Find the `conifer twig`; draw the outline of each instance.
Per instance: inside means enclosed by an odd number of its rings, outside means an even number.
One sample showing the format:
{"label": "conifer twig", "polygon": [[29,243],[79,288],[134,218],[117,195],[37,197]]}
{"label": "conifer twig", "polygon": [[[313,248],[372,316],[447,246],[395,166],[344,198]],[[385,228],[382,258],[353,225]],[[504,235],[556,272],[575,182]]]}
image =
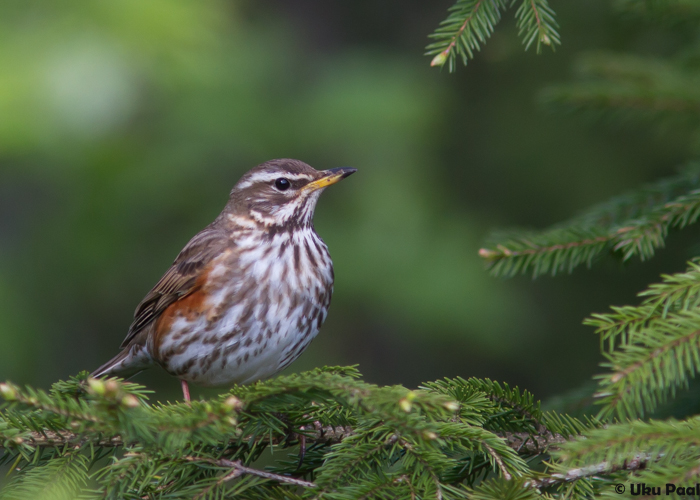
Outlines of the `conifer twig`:
{"label": "conifer twig", "polygon": [[606,461],[583,467],[569,469],[564,473],[554,473],[548,476],[537,479],[531,479],[525,482],[523,486],[538,488],[536,489],[546,488],[560,483],[571,482],[598,475],[609,475],[615,472],[622,471],[636,471],[645,468],[650,457],[646,455],[638,455],[637,457],[618,465]]}
{"label": "conifer twig", "polygon": [[511,475],[505,467],[501,459],[495,451],[491,447],[484,443],[483,446],[491,456],[499,467],[504,478],[507,480],[513,479]]}
{"label": "conifer twig", "polygon": [[[545,453],[549,450],[554,449],[559,445],[568,441],[565,437],[544,429],[536,434],[525,432],[515,432],[493,433],[505,440],[507,445],[518,452],[524,450],[528,453],[533,454]],[[14,444],[24,443],[31,446],[50,447],[62,447],[68,444],[78,444],[89,441],[87,437],[67,431],[61,431],[43,430],[42,432],[34,431],[28,437],[16,440]],[[336,444],[342,442],[345,438],[355,435],[352,428],[339,426],[335,427],[328,426],[304,432],[308,445],[319,443],[330,444]],[[94,445],[104,447],[121,447],[125,444],[120,436],[112,436],[95,441]],[[265,437],[265,441],[274,445],[287,441],[290,436],[276,436],[271,439]],[[246,436],[240,440],[246,442],[250,441],[251,436]],[[291,437],[298,436],[296,432]],[[392,436],[395,440],[397,436]]]}
{"label": "conifer twig", "polygon": [[533,434],[525,432],[506,432],[501,436],[500,433],[495,433],[504,439],[509,446],[518,452],[526,451],[531,454],[542,454],[557,448],[559,445],[568,441],[566,438],[559,434],[555,434],[545,429],[544,431],[537,434]]}
{"label": "conifer twig", "polygon": [[[78,444],[89,441],[87,437],[68,431],[46,430],[34,431],[24,438],[15,439],[14,444],[24,443],[31,446],[52,447],[60,447],[70,444]],[[353,435],[353,430],[349,427],[335,426],[327,426],[303,432],[309,443],[324,443],[333,444],[341,442],[344,438]],[[120,447],[126,445],[120,436],[113,436],[94,441],[95,445],[103,447]],[[275,436],[271,440],[265,437],[265,441],[274,445],[278,445],[292,437],[299,437],[298,432],[291,435],[281,436]],[[248,442],[253,436],[244,436],[241,441]],[[4,448],[0,441],[0,449]]]}
{"label": "conifer twig", "polygon": [[681,229],[696,222],[700,216],[700,164],[694,162],[679,175],[647,186],[635,192],[614,198],[562,224],[557,225],[538,233],[524,232],[504,237],[493,247],[480,249],[479,254],[487,263],[494,275],[511,276],[530,271],[534,277],[549,273],[553,275],[563,271],[570,272],[582,263],[591,266],[594,259],[606,251],[616,254],[624,261],[636,256],[643,260],[653,257],[657,249],[664,246],[665,239],[671,229]]}
{"label": "conifer twig", "polygon": [[431,62],[431,66],[441,66],[449,55],[451,51],[456,45],[458,41],[463,34],[468,25],[480,7],[482,0],[478,0],[471,14],[467,16],[459,29],[452,36],[450,42],[446,48],[436,56],[435,56]]}
{"label": "conifer twig", "polygon": [[[402,387],[377,387],[357,379],[353,368],[325,368],[239,388],[210,401],[193,401],[191,405],[146,403],[138,386],[115,379],[107,381],[88,379],[87,373],[56,383],[49,392],[15,386],[10,383],[0,384],[0,397],[6,401],[0,408],[0,465],[9,465],[14,472],[8,489],[53,484],[56,468],[62,466],[67,450],[84,457],[88,464],[95,464],[111,454],[115,459],[93,472],[100,492],[113,498],[208,498],[222,492],[234,497],[244,490],[252,492],[250,498],[267,499],[295,491],[292,497],[332,496],[370,499],[379,494],[387,498],[451,497],[461,483],[469,482],[492,470],[502,481],[519,483],[532,476],[527,459],[535,456],[546,459],[566,441],[592,426],[556,413],[544,415],[531,393],[489,380],[443,379],[412,391]],[[292,447],[302,435],[309,441],[309,458],[300,471],[297,460],[277,459],[273,469],[259,470],[250,466],[265,449]],[[93,465],[57,478],[56,487],[77,489]],[[380,472],[391,466],[390,474]]]}
{"label": "conifer twig", "polygon": [[251,475],[287,484],[291,484],[308,488],[315,487],[315,483],[256,469],[248,467],[242,465],[240,461],[233,461],[225,459],[218,459],[218,460],[200,457],[184,456],[183,458],[190,462],[205,462],[216,466],[234,469],[231,473],[225,475],[223,481],[229,480],[244,474]]}

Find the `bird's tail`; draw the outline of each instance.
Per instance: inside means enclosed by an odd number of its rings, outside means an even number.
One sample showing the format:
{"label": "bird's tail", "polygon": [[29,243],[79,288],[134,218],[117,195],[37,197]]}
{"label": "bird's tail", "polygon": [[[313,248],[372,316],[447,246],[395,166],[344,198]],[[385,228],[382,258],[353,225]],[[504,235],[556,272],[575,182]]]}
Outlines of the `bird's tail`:
{"label": "bird's tail", "polygon": [[91,377],[95,378],[112,375],[126,378],[132,376],[149,367],[153,364],[153,360],[147,350],[145,346],[134,344],[124,349],[116,356],[91,373]]}

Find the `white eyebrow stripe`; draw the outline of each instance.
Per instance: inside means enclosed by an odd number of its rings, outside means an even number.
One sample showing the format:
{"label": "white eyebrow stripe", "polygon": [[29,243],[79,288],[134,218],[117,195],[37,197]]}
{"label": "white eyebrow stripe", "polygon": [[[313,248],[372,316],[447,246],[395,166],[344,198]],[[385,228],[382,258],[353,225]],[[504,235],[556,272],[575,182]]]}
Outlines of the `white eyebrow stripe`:
{"label": "white eyebrow stripe", "polygon": [[279,178],[286,178],[290,180],[312,180],[312,177],[307,174],[297,174],[277,172],[261,172],[250,175],[252,176],[246,181],[251,183],[262,182],[271,182]]}

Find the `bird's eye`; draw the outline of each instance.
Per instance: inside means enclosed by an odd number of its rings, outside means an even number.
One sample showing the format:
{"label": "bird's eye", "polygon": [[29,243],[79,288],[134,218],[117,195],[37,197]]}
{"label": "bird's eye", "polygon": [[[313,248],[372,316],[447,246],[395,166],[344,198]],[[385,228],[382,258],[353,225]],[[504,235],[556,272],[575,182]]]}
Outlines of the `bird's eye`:
{"label": "bird's eye", "polygon": [[275,186],[278,190],[283,191],[289,189],[291,185],[288,179],[284,178],[277,178],[275,182]]}

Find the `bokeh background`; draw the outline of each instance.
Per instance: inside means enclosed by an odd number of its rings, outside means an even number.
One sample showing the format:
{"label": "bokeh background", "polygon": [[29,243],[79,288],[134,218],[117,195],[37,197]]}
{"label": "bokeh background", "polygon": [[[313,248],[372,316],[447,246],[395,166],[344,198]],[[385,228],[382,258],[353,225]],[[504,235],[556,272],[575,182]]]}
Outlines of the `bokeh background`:
{"label": "bokeh background", "polygon": [[[591,313],[635,301],[635,294],[661,273],[683,270],[690,233],[671,237],[669,247],[650,263],[602,261],[592,270],[554,278],[500,280],[489,276],[477,254],[491,230],[516,226],[546,227],[610,196],[672,172],[690,154],[681,124],[659,131],[642,124],[607,121],[546,108],[538,97],[545,86],[574,79],[577,54],[596,49],[655,52],[674,43],[666,33],[614,13],[608,0],[554,2],[564,44],[554,53],[524,53],[510,12],[478,57],[453,75],[430,66],[423,47],[453,1],[189,0],[52,1],[24,2],[11,0],[0,3],[0,378],[47,387],[56,380],[97,366],[116,354],[136,306],[187,241],[218,214],[239,175],[270,158],[297,157],[320,169],[346,165],[358,168],[358,174],[324,193],[316,214],[316,229],[329,246],[336,266],[336,288],[330,315],[319,337],[289,370],[298,371],[321,365],[358,364],[369,382],[411,386],[445,376],[484,376],[528,388],[542,399],[584,384],[599,368],[598,338],[580,322]],[[158,391],[158,398],[179,398],[179,384],[158,369],[135,378]]]}

